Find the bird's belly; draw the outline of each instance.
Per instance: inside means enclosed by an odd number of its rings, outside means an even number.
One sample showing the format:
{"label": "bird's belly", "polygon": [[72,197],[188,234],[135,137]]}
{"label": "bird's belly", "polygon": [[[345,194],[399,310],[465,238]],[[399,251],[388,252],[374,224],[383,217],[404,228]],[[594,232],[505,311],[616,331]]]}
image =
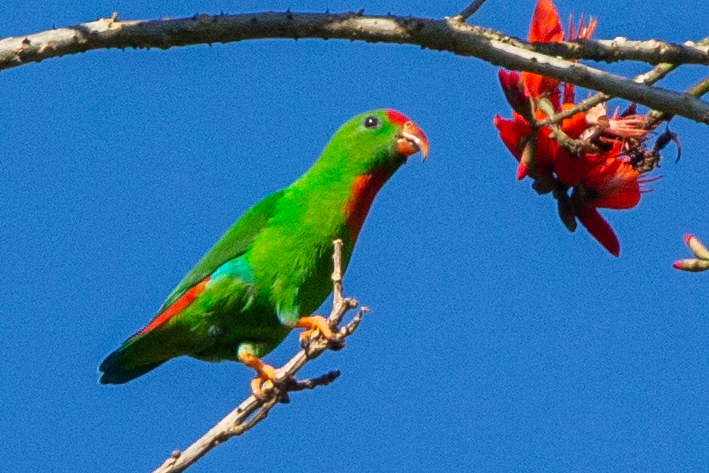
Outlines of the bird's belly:
{"label": "bird's belly", "polygon": [[250,294],[243,284],[235,281],[223,281],[206,291],[200,305],[201,312],[196,318],[196,323],[192,326],[193,340],[199,341],[191,356],[205,361],[237,360],[237,351],[240,344],[246,342],[263,346],[264,354],[273,350],[290,332],[290,328],[283,325],[277,317],[275,309],[267,298],[256,294]]}

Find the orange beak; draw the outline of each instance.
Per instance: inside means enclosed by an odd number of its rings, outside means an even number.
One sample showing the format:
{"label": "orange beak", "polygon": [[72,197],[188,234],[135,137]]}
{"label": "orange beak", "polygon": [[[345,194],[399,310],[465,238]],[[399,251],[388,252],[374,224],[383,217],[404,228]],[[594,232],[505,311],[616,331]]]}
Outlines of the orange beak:
{"label": "orange beak", "polygon": [[413,154],[420,151],[422,155],[422,162],[426,160],[428,153],[428,141],[425,134],[416,124],[409,120],[407,120],[403,125],[396,143],[396,148],[398,152],[408,157]]}

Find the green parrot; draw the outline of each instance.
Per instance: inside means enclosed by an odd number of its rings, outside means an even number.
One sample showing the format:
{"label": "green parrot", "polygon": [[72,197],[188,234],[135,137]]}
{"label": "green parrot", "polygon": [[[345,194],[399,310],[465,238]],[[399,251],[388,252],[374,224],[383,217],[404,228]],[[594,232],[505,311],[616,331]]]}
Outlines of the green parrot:
{"label": "green parrot", "polygon": [[315,164],[289,187],[273,193],[249,209],[202,258],[174,289],[151,322],[127,340],[100,364],[100,384],[122,384],[143,375],[170,359],[184,355],[206,361],[235,360],[255,369],[257,375],[252,384],[252,391],[257,395],[263,382],[274,379],[276,370],[259,359],[274,349],[294,327],[305,328],[307,334],[318,329],[329,341],[336,338],[323,316],[310,316],[331,293],[332,241],[342,239],[342,266],[346,269],[359,233],[377,192],[410,155],[420,151],[424,160],[428,150],[428,141],[421,129],[402,114],[393,110],[378,110],[356,116],[344,124],[332,138]]}

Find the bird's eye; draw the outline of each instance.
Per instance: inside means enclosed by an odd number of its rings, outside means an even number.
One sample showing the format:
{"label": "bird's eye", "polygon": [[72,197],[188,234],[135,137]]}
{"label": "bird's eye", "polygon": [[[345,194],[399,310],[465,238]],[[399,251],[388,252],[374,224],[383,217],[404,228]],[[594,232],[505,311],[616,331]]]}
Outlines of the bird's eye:
{"label": "bird's eye", "polygon": [[364,122],[364,126],[371,129],[378,128],[380,124],[380,120],[375,116],[368,116],[365,120]]}

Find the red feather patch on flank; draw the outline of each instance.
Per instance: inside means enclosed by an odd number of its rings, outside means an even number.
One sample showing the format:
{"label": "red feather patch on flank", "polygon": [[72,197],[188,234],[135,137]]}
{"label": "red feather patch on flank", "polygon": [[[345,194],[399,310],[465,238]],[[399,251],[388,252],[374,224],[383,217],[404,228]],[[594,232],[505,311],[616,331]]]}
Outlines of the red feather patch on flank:
{"label": "red feather patch on flank", "polygon": [[176,314],[191,304],[203,291],[211,276],[208,276],[187,291],[171,305],[150,323],[135,335],[139,335],[147,332],[159,326]]}
{"label": "red feather patch on flank", "polygon": [[378,192],[388,179],[389,175],[386,171],[379,170],[369,174],[363,174],[356,177],[351,190],[351,196],[344,209],[345,218],[353,242],[356,240],[373,201]]}
{"label": "red feather patch on flank", "polygon": [[395,110],[387,110],[386,115],[390,122],[394,124],[399,126],[403,126],[407,121],[410,121],[406,116],[399,112]]}

